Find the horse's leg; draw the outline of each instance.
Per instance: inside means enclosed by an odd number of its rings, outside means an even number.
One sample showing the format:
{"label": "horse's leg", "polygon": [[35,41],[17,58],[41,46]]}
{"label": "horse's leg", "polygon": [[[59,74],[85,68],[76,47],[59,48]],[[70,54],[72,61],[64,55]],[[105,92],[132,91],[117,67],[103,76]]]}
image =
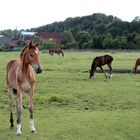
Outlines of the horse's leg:
{"label": "horse's leg", "polygon": [[61,53],[64,58],[64,54],[62,50]]}
{"label": "horse's leg", "polygon": [[33,97],[34,91],[34,87],[32,87],[29,94],[29,105],[30,119],[30,128],[32,133],[34,133],[36,130],[34,125],[33,114]]}
{"label": "horse's leg", "polygon": [[110,62],[109,64],[107,64],[110,70],[110,71],[109,74],[110,72],[109,79],[112,79],[112,67]]}
{"label": "horse's leg", "polygon": [[99,66],[102,71],[104,74],[107,79],[107,76],[102,67],[100,66]]}
{"label": "horse's leg", "polygon": [[17,112],[17,135],[20,135],[21,133],[21,115],[23,107],[22,106],[22,94],[23,94],[21,89],[18,88],[17,91],[17,106],[16,104]]}
{"label": "horse's leg", "polygon": [[8,90],[9,99],[9,103],[10,115],[10,128],[13,128],[14,126],[14,122],[12,110],[13,104],[13,90],[14,89],[10,88]]}
{"label": "horse's leg", "polygon": [[63,57],[62,51],[60,51],[60,52]]}

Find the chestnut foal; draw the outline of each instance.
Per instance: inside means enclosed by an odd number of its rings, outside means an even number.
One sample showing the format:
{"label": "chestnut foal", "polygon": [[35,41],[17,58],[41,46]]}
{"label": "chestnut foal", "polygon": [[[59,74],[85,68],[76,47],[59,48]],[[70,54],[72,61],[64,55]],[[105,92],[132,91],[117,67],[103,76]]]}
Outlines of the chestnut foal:
{"label": "chestnut foal", "polygon": [[10,115],[10,120],[11,128],[15,127],[14,126],[14,122],[12,110],[13,100],[12,102],[13,97],[13,93],[16,93],[16,101],[17,119],[17,130],[16,134],[19,135],[21,134],[21,121],[22,105],[22,99],[24,90],[28,91],[29,93],[29,104],[30,120],[30,124],[31,132],[35,132],[36,130],[34,126],[33,113],[33,99],[35,79],[34,71],[37,73],[41,73],[42,71],[42,70],[39,59],[39,53],[38,44],[34,45],[32,44],[32,40],[21,52],[20,57],[19,59],[14,59],[10,61],[7,65],[7,71],[6,75],[8,90],[9,97]]}

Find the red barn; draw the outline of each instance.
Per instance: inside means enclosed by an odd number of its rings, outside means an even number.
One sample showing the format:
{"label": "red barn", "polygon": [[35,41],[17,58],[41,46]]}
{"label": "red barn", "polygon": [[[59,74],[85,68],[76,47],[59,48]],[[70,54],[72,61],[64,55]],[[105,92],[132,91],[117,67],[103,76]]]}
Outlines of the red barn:
{"label": "red barn", "polygon": [[38,36],[43,39],[46,43],[50,40],[53,40],[56,44],[60,45],[61,43],[62,37],[62,33],[58,32],[60,33],[52,32],[38,32],[37,35]]}

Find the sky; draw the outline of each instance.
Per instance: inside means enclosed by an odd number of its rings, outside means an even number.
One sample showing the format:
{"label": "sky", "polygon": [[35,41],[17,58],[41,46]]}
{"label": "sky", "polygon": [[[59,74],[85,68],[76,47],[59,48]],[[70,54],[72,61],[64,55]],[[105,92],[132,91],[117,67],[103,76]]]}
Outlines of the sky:
{"label": "sky", "polygon": [[91,15],[95,13],[102,13],[107,15],[112,15],[121,19],[121,20],[131,22],[136,16],[140,16],[140,0],[0,0],[1,7],[0,8],[0,30],[13,29],[11,30],[18,29],[18,30],[25,29],[35,28],[37,27],[53,23],[54,22],[64,21],[66,18],[73,17],[79,17],[89,15]]}

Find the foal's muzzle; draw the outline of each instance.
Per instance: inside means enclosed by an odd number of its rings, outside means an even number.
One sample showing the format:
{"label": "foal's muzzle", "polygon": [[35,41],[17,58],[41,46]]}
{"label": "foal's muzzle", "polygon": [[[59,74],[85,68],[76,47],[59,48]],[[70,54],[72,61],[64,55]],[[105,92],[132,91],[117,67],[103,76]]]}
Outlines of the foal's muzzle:
{"label": "foal's muzzle", "polygon": [[42,71],[42,69],[40,65],[35,65],[33,66],[36,73],[41,73]]}
{"label": "foal's muzzle", "polygon": [[39,67],[36,71],[36,73],[41,73],[42,71],[41,67],[40,69]]}

